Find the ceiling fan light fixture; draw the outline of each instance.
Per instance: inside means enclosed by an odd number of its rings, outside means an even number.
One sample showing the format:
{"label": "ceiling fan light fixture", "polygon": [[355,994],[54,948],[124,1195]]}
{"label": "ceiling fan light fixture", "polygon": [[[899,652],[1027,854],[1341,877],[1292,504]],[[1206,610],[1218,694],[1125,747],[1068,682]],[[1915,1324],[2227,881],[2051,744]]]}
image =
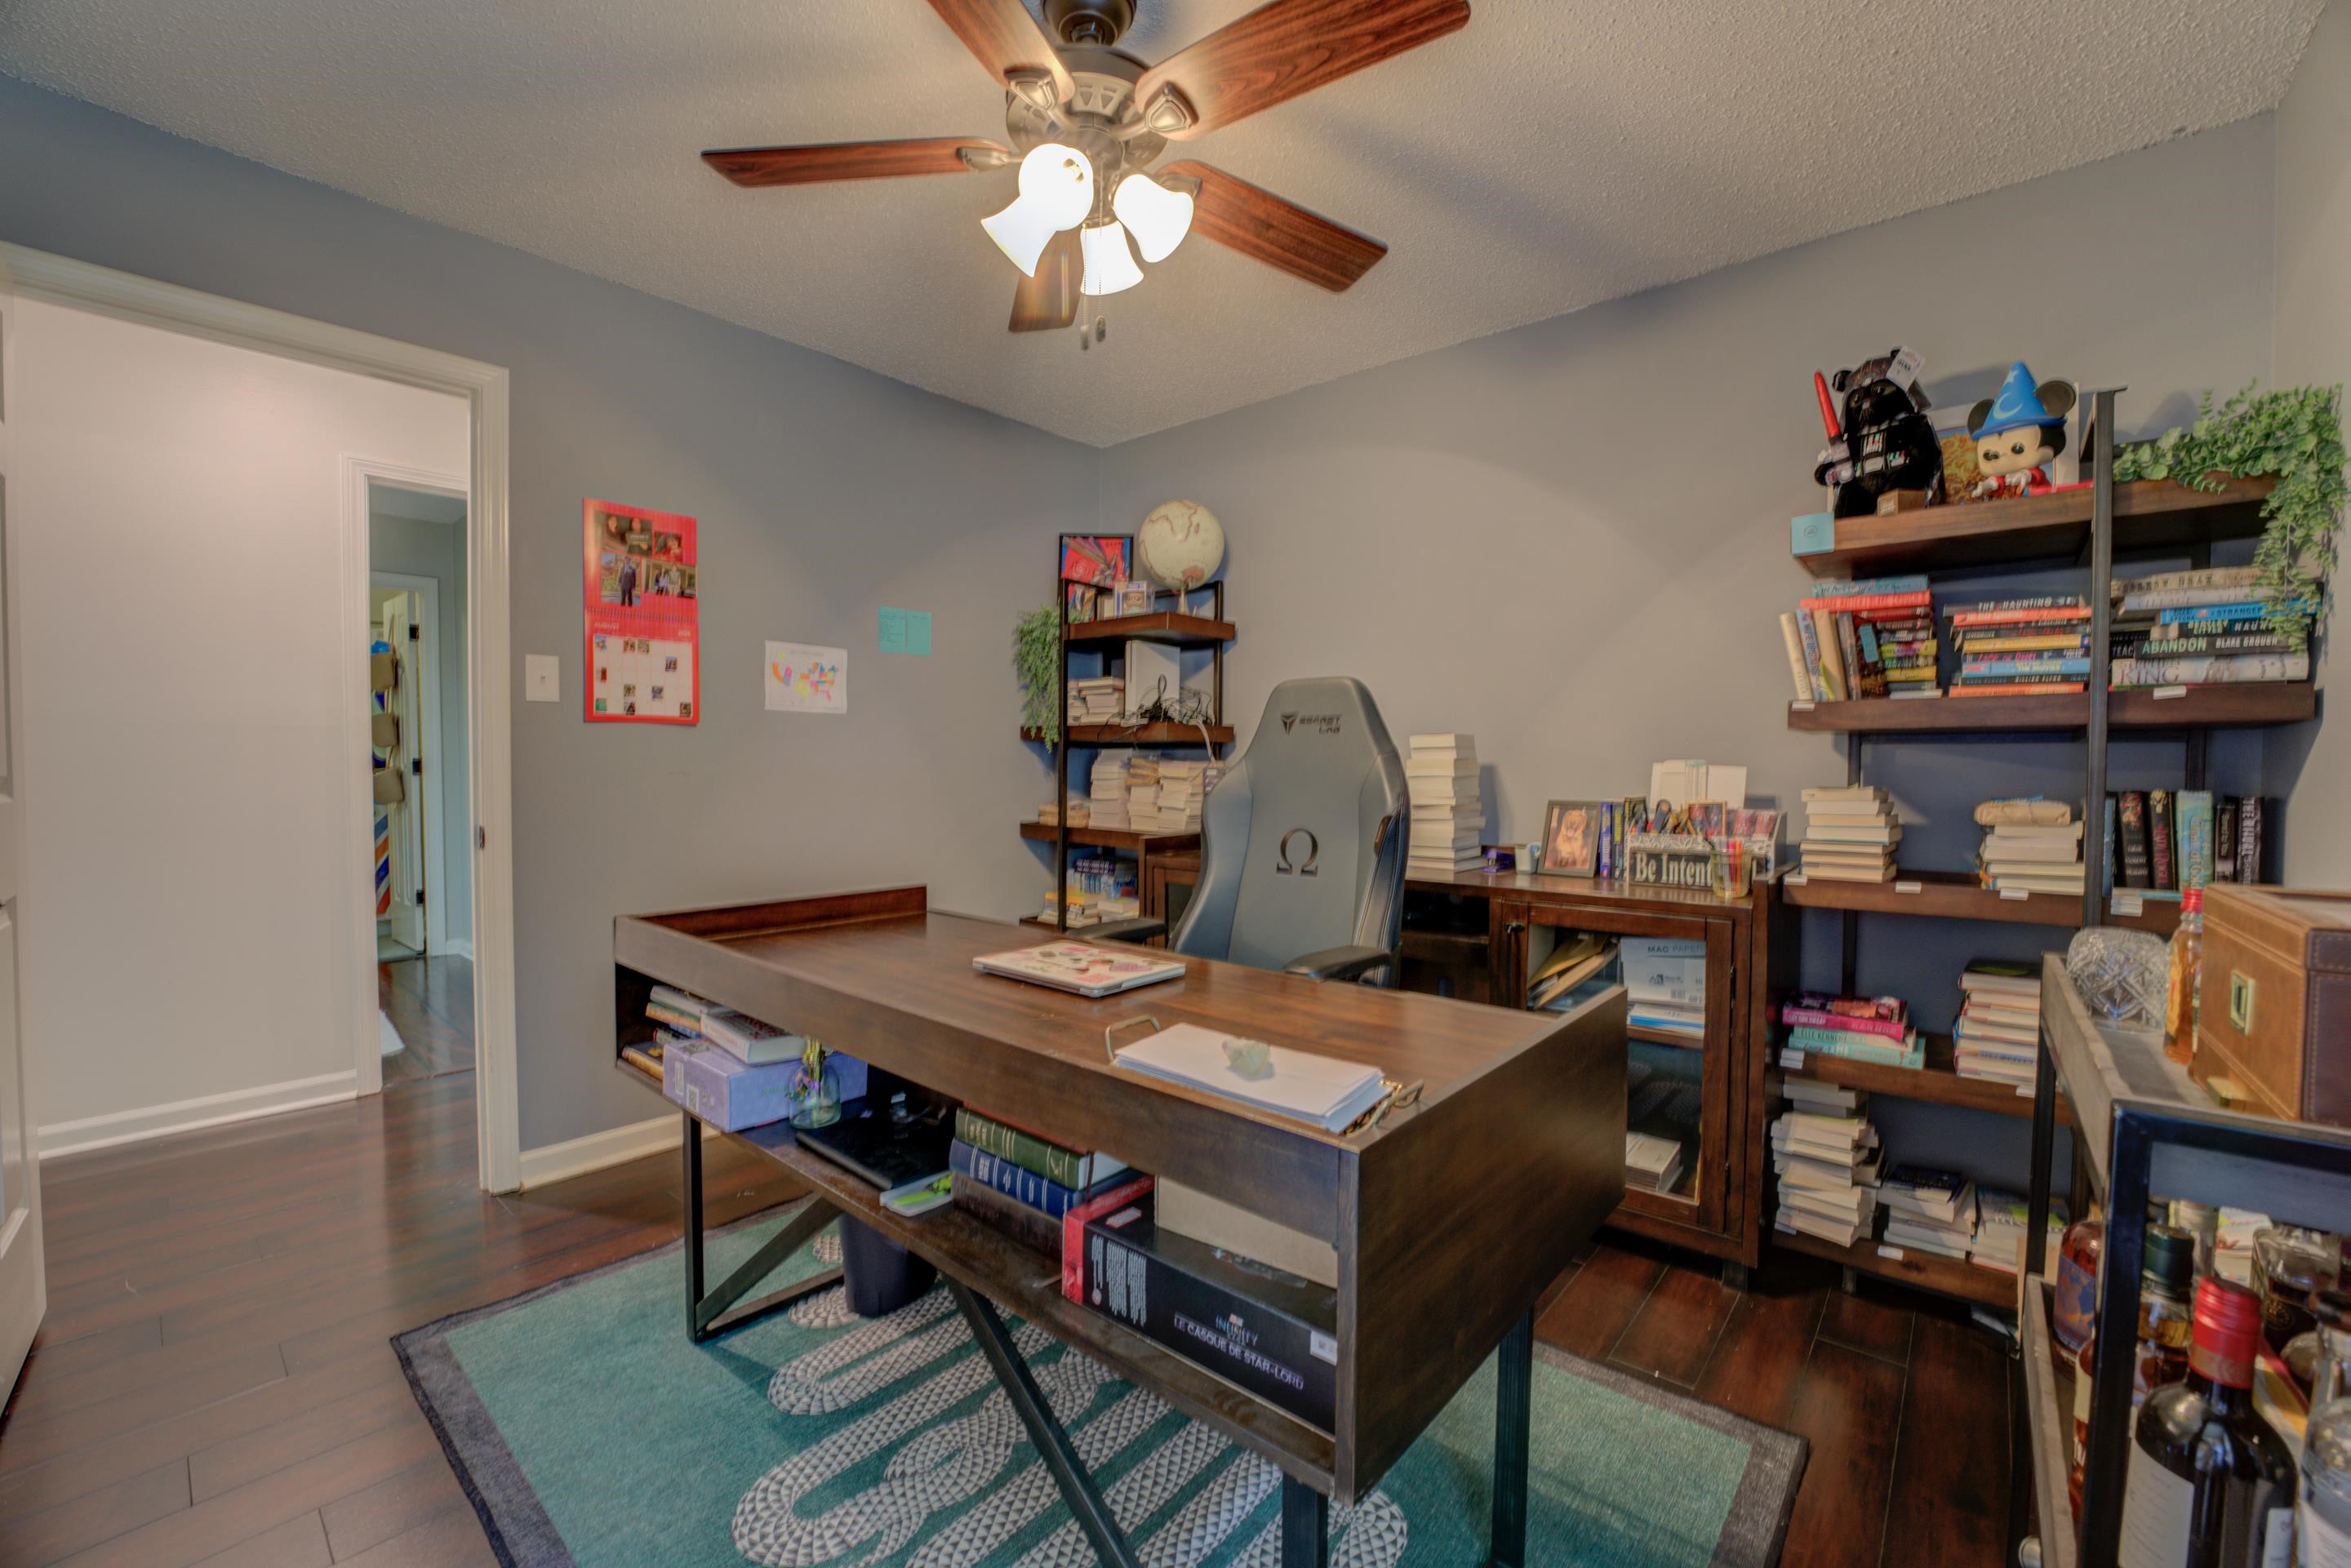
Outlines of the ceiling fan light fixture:
{"label": "ceiling fan light fixture", "polygon": [[1119,292],[1143,282],[1143,275],[1128,245],[1126,228],[1114,219],[1084,227],[1080,234],[1083,267],[1081,293],[1089,296],[1103,296]]}
{"label": "ceiling fan light fixture", "polygon": [[1091,214],[1094,202],[1094,179],[1092,162],[1081,151],[1050,141],[1034,147],[1021,162],[1018,197],[1008,207],[982,220],[982,228],[1024,275],[1033,277],[1041,254],[1054,234],[1078,226]]}
{"label": "ceiling fan light fixture", "polygon": [[1166,187],[1147,173],[1134,172],[1122,181],[1113,196],[1113,212],[1131,234],[1145,262],[1156,265],[1173,253],[1185,238],[1193,221],[1195,202],[1191,194]]}

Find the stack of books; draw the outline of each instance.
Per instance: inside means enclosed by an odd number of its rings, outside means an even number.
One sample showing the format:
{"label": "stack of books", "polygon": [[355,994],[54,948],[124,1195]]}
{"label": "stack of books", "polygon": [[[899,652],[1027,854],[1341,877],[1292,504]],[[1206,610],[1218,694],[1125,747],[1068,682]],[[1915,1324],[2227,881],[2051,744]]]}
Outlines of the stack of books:
{"label": "stack of books", "polygon": [[964,1107],[957,1110],[949,1161],[952,1203],[1019,1241],[1060,1259],[1064,1255],[1065,1228],[1074,1219],[1077,1226],[1150,1190],[1150,1178],[1136,1176],[1113,1155],[1069,1148],[1001,1119]]}
{"label": "stack of books", "polygon": [[2070,803],[2034,798],[1980,801],[1974,812],[1975,821],[1986,830],[1977,860],[1980,883],[1997,890],[2082,896],[2086,871],[2082,862],[2083,824],[2074,821]]}
{"label": "stack of books", "polygon": [[1205,795],[1222,776],[1223,765],[1210,761],[1161,758],[1157,763],[1158,779],[1155,821],[1156,831],[1163,832],[1196,832],[1200,830]]}
{"label": "stack of books", "polygon": [[1683,1169],[1683,1145],[1677,1139],[1628,1131],[1625,1137],[1625,1182],[1626,1189],[1670,1195],[1678,1184]]}
{"label": "stack of books", "polygon": [[1927,579],[1922,574],[1899,577],[1815,584],[1794,612],[1781,615],[1781,627],[1796,698],[1799,702],[1940,696],[1937,677],[1938,641]]}
{"label": "stack of books", "polygon": [[2022,1086],[2033,1083],[2038,1044],[2041,990],[2039,965],[2032,963],[1980,958],[1968,964],[1959,980],[1964,998],[1955,1030],[1955,1069],[1960,1076],[1990,1079]]}
{"label": "stack of books", "polygon": [[1800,844],[1801,870],[1807,879],[1870,883],[1885,883],[1895,878],[1895,847],[1901,840],[1901,829],[1887,791],[1875,786],[1806,788],[1802,792],[1808,821]]}
{"label": "stack of books", "polygon": [[1627,1131],[1625,1176],[1628,1186],[1665,1194],[1675,1193],[1687,1169],[1687,1151],[1699,1135],[1704,1094],[1699,1082],[1635,1060],[1627,1062]]}
{"label": "stack of books", "polygon": [[1919,1250],[1955,1260],[1967,1260],[1974,1245],[1978,1225],[1977,1194],[1973,1182],[1959,1173],[1901,1164],[1887,1171],[1877,1196],[1887,1217],[1881,1239],[1888,1246]]}
{"label": "stack of books", "polygon": [[2110,792],[2105,802],[2106,893],[2119,889],[2174,901],[2182,890],[2218,882],[2251,883],[2262,881],[2269,809],[2261,797],[2218,796],[2207,790],[2156,790]]}
{"label": "stack of books", "polygon": [[1118,723],[1123,715],[1124,684],[1123,677],[1103,676],[1086,678],[1073,678],[1068,682],[1069,722],[1073,725]]}
{"label": "stack of books", "polygon": [[1704,1034],[1706,995],[1705,944],[1699,939],[1624,936],[1617,943],[1629,1004],[1629,1023],[1700,1040]]}
{"label": "stack of books", "polygon": [[2089,669],[2089,605],[2081,595],[2046,595],[1998,601],[1952,611],[1948,613],[1959,665],[1950,689],[1954,696],[2049,695],[2084,692]]}
{"label": "stack of books", "polygon": [[[1066,805],[1069,825],[1072,828],[1082,828],[1090,825],[1092,821],[1090,802],[1087,799],[1071,796]],[[1059,826],[1064,809],[1049,801],[1039,808],[1038,820],[1040,823],[1050,826]]]}
{"label": "stack of books", "polygon": [[[1065,928],[1073,930],[1100,922],[1103,917],[1101,896],[1073,887],[1068,890],[1069,914]],[[1046,925],[1057,925],[1061,896],[1049,891],[1036,918]]]}
{"label": "stack of books", "polygon": [[[1979,1194],[1976,1236],[1968,1252],[1968,1260],[1973,1265],[2012,1276],[2019,1272],[2028,1226],[2028,1201],[2023,1195],[1995,1188],[1981,1188]],[[2063,1201],[2053,1197],[2047,1223],[2045,1257],[2053,1258],[2057,1254],[2067,1220]]]}
{"label": "stack of books", "polygon": [[2273,591],[2261,587],[2259,568],[2243,566],[2180,571],[2113,582],[2116,609],[2111,630],[2111,685],[2116,689],[2177,685],[2273,684],[2307,680],[2311,670],[2309,645],[2314,607],[2302,601],[2281,601]]}
{"label": "stack of books", "polygon": [[1480,868],[1483,857],[1480,837],[1484,817],[1479,804],[1479,768],[1472,735],[1453,733],[1411,735],[1405,766],[1410,806],[1407,873],[1443,874]]}
{"label": "stack of books", "polygon": [[1128,758],[1125,776],[1128,826],[1136,832],[1153,832],[1157,831],[1160,771],[1160,759],[1155,753],[1133,753]]}
{"label": "stack of books", "polygon": [[1131,758],[1127,753],[1105,751],[1098,755],[1091,770],[1089,795],[1090,825],[1098,830],[1127,831],[1130,828],[1128,774]]}
{"label": "stack of books", "polygon": [[1913,1070],[1924,1067],[1924,1041],[1907,1016],[1907,1004],[1898,998],[1844,998],[1823,993],[1798,992],[1782,1005],[1780,1018],[1787,1031],[1781,1060],[1784,1067],[1802,1068],[1805,1055],[1816,1054]]}
{"label": "stack of books", "polygon": [[1780,1193],[1775,1223],[1780,1230],[1807,1234],[1845,1248],[1873,1235],[1885,1158],[1877,1133],[1867,1118],[1866,1092],[1792,1081],[1784,1086],[1791,1107],[1772,1123],[1770,1134]]}

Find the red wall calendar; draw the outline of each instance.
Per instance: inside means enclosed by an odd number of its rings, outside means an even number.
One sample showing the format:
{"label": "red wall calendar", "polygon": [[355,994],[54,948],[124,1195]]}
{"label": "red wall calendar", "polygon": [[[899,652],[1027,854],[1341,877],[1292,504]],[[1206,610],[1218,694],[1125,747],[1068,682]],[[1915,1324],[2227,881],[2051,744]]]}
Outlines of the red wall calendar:
{"label": "red wall calendar", "polygon": [[592,499],[583,502],[585,639],[587,664],[585,718],[590,722],[697,723],[699,712],[699,645],[696,523],[695,518]]}

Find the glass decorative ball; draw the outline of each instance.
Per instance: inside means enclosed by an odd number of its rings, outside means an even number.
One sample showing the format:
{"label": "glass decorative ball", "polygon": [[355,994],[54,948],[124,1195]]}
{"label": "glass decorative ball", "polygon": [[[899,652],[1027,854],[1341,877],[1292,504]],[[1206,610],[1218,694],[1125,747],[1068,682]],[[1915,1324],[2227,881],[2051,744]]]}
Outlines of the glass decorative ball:
{"label": "glass decorative ball", "polygon": [[2095,927],[2080,931],[2068,946],[2064,967],[2093,1017],[2100,1024],[2127,1028],[2161,1027],[2168,993],[2169,958],[2168,944],[2149,933],[2112,927]]}

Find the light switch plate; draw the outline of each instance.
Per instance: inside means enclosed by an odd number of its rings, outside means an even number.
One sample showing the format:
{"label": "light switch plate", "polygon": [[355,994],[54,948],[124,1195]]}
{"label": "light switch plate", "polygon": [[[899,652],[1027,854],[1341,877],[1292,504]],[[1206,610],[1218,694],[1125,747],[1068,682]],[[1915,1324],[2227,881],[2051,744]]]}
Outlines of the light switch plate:
{"label": "light switch plate", "polygon": [[559,659],[556,654],[526,654],[526,700],[536,702],[555,702],[559,700]]}

